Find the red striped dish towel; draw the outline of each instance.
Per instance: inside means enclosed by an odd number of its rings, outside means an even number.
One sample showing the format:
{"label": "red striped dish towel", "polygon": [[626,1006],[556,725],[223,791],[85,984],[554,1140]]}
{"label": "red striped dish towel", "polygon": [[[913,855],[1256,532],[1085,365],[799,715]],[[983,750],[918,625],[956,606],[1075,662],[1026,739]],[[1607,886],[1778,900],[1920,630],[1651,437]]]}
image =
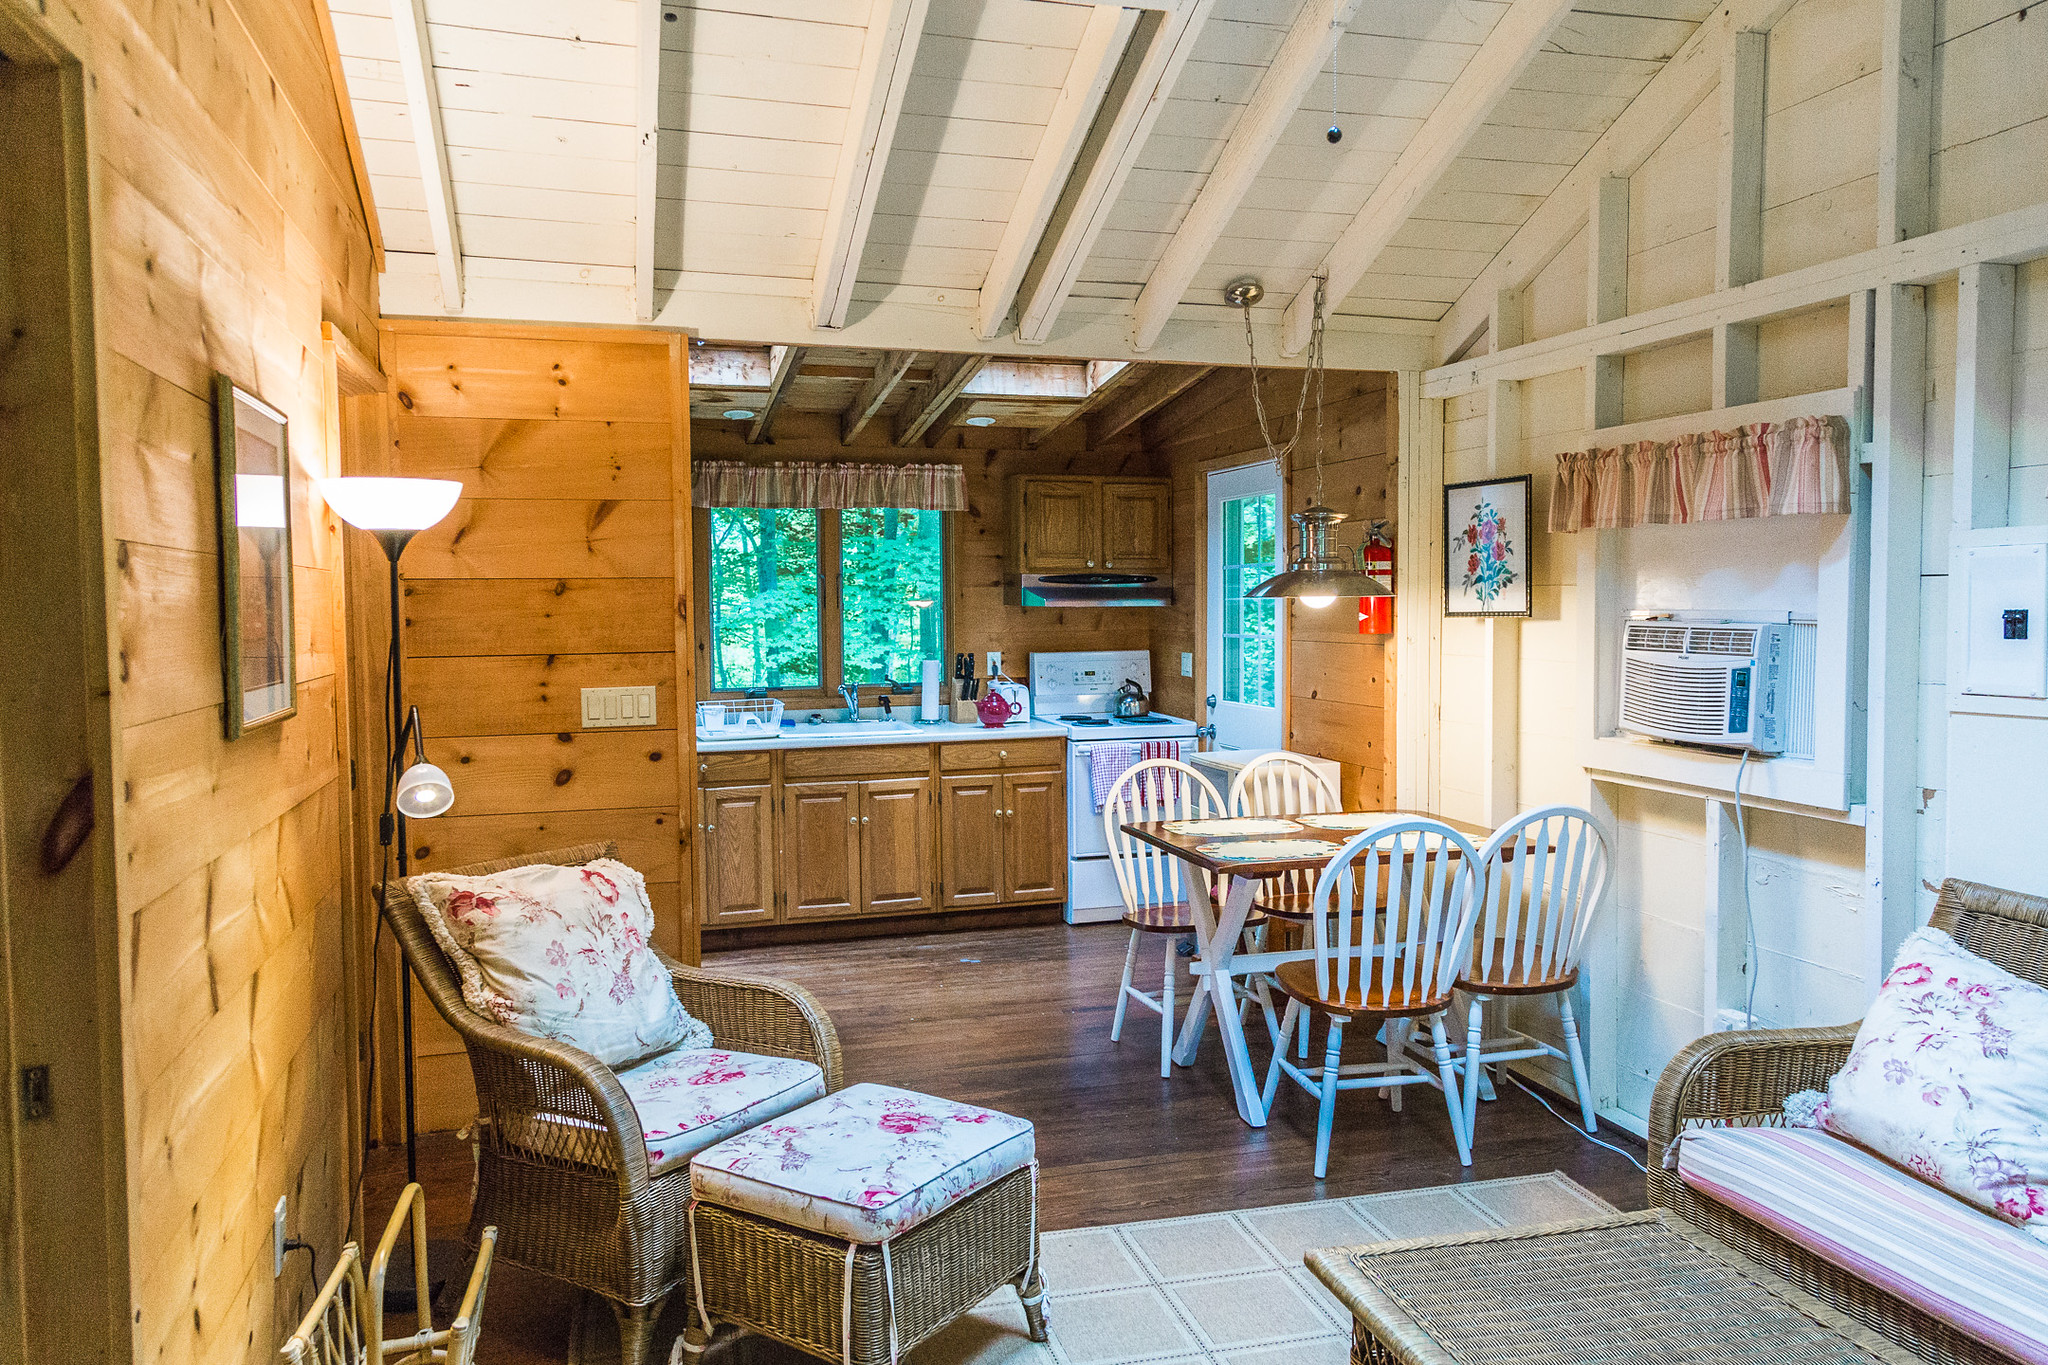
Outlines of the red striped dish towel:
{"label": "red striped dish towel", "polygon": [[[1138,761],[1161,759],[1181,760],[1182,754],[1182,741],[1176,740],[1143,741],[1139,746],[1140,752]],[[1170,780],[1170,794],[1176,800],[1180,797],[1181,777],[1179,771],[1170,771],[1167,775]],[[1146,775],[1141,775],[1138,783],[1141,797],[1146,783]],[[1154,799],[1160,799],[1156,793]]]}

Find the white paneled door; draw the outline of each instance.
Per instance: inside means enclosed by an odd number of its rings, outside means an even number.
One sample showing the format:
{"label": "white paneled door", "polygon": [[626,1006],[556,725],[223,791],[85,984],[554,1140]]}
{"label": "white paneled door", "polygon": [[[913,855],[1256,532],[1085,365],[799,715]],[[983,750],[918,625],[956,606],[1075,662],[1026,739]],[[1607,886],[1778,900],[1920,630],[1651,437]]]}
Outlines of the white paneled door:
{"label": "white paneled door", "polygon": [[1207,475],[1207,600],[1206,604],[1208,721],[1215,725],[1217,748],[1261,750],[1283,748],[1280,700],[1284,693],[1284,613],[1278,600],[1245,598],[1244,593],[1278,572],[1285,543],[1279,532],[1281,485],[1278,468],[1269,460]]}

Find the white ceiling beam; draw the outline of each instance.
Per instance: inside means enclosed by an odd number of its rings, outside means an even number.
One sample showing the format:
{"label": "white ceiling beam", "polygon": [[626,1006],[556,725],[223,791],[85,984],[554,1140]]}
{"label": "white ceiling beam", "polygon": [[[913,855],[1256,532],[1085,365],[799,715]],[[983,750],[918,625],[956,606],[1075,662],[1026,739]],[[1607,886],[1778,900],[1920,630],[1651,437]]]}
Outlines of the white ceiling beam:
{"label": "white ceiling beam", "polygon": [[977,335],[985,341],[1003,333],[1017,292],[1032,261],[1123,57],[1141,12],[1119,6],[1096,6],[1086,25],[1065,80],[980,291],[976,320]]}
{"label": "white ceiling beam", "polygon": [[841,443],[850,445],[886,402],[918,357],[916,351],[889,351],[881,356],[871,377],[857,394],[851,405],[842,413]]}
{"label": "white ceiling beam", "polygon": [[398,58],[410,124],[420,169],[426,211],[446,312],[461,312],[464,298],[463,262],[437,89],[435,83],[423,0],[391,0]]}
{"label": "white ceiling beam", "polygon": [[1310,0],[1295,21],[1247,105],[1236,120],[1221,155],[1151,273],[1135,304],[1132,346],[1147,351],[1157,339],[1217,243],[1331,55],[1362,0]]}
{"label": "white ceiling beam", "polygon": [[1090,137],[1093,153],[1078,185],[1050,226],[1035,277],[1027,283],[1019,306],[1017,340],[1029,345],[1046,342],[1124,185],[1216,1],[1189,0],[1178,11],[1146,16],[1142,56],[1123,64],[1131,79],[1117,97],[1116,115],[1097,137]]}
{"label": "white ceiling beam", "polygon": [[813,280],[812,315],[814,327],[833,329],[844,325],[874,211],[882,184],[930,0],[873,0],[858,76]]}
{"label": "white ceiling beam", "polygon": [[1500,289],[1521,287],[1533,279],[1584,226],[1601,176],[1630,177],[1717,87],[1729,34],[1746,29],[1769,30],[1794,0],[1729,0],[1718,13],[1703,22],[1628,106],[1445,315],[1437,327],[1436,353],[1440,360],[1462,353],[1484,329],[1491,302]]}
{"label": "white ceiling beam", "polygon": [[774,418],[803,364],[807,348],[799,346],[778,346],[771,348],[770,357],[773,372],[766,397],[759,407],[752,425],[744,436],[747,444],[758,444],[768,440]]}
{"label": "white ceiling beam", "polygon": [[[1374,190],[1361,210],[1323,259],[1316,273],[1325,279],[1326,307],[1334,312],[1426,198],[1572,8],[1571,0],[1514,0]],[[1282,345],[1287,354],[1300,353],[1308,344],[1315,314],[1316,286],[1312,283],[1298,292],[1283,316]]]}
{"label": "white ceiling beam", "polygon": [[662,0],[636,0],[636,151],[634,292],[636,320],[647,323],[655,318],[655,234],[657,210],[658,154],[658,125],[661,56]]}

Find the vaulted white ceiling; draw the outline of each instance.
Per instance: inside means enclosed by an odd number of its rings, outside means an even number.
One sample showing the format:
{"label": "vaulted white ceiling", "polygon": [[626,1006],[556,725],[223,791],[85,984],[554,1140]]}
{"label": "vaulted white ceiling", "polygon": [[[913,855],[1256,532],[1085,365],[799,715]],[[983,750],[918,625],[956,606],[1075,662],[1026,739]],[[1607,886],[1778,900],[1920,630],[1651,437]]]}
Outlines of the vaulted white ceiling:
{"label": "vaulted white ceiling", "polygon": [[1243,360],[1243,322],[1221,302],[1224,284],[1250,274],[1267,292],[1255,313],[1262,361],[1302,349],[1316,275],[1330,280],[1329,360],[1353,368],[1414,368],[1440,359],[1439,323],[1714,8],[1707,0],[1151,0],[1143,7],[1051,0],[329,0],[384,251],[386,313],[610,324],[650,321],[729,341],[1211,363]]}

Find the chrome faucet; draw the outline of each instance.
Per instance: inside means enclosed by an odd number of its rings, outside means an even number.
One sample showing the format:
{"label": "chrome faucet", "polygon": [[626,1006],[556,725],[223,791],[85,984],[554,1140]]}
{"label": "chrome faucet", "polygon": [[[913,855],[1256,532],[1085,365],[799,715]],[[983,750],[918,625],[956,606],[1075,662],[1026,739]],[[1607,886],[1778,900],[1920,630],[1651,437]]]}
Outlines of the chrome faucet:
{"label": "chrome faucet", "polygon": [[841,684],[838,690],[847,705],[849,722],[860,720],[859,685],[856,681]]}

